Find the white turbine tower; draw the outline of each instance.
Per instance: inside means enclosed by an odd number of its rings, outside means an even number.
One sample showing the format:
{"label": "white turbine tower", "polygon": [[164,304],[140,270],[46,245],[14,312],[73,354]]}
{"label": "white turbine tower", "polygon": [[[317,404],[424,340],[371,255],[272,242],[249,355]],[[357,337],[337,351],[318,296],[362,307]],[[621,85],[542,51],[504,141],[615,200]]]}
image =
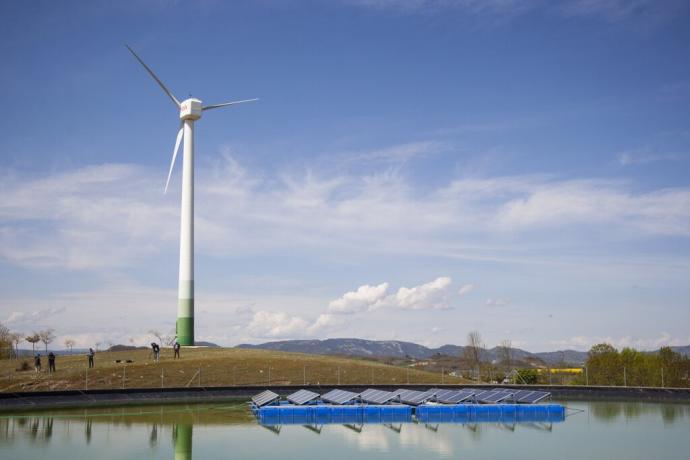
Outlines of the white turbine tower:
{"label": "white turbine tower", "polygon": [[184,137],[182,183],[180,247],[179,281],[178,292],[178,312],[176,326],[176,335],[180,345],[194,345],[194,122],[202,117],[202,111],[258,100],[254,99],[243,100],[203,106],[201,101],[195,98],[191,98],[180,102],[154,73],[132,49],[126,45],[127,48],[142,65],[161,88],[173,102],[179,111],[180,125],[164,190],[166,194],[180,144]]}

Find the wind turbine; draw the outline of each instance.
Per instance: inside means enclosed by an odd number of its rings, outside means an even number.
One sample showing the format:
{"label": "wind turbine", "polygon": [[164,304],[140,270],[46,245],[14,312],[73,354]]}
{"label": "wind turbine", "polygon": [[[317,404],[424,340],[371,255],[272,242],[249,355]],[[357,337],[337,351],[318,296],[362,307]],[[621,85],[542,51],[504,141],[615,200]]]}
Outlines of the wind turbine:
{"label": "wind turbine", "polygon": [[184,137],[183,157],[180,238],[180,252],[178,298],[178,312],[176,324],[176,334],[178,342],[184,346],[194,345],[194,170],[194,122],[200,119],[204,111],[259,100],[255,98],[209,105],[202,105],[202,101],[193,97],[180,102],[156,75],[152,70],[129,46],[125,45],[132,54],[146,70],[171,100],[179,111],[180,125],[165,186],[164,192],[166,194],[181,141]]}

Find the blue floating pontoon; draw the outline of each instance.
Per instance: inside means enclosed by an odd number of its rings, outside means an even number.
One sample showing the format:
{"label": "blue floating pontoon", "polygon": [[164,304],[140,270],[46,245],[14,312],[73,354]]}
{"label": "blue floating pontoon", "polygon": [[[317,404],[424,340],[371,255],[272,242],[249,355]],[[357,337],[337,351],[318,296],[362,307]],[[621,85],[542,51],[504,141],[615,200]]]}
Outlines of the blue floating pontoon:
{"label": "blue floating pontoon", "polygon": [[333,390],[321,396],[306,390],[301,390],[288,396],[288,401],[281,401],[277,394],[267,391],[252,398],[251,408],[260,423],[264,425],[305,424],[319,424],[405,423],[415,420],[425,423],[474,423],[483,422],[506,423],[543,422],[549,423],[562,422],[565,418],[565,407],[561,405],[537,403],[551,396],[548,392],[506,389],[482,390],[445,390],[433,389],[422,392],[411,390],[401,390],[390,392],[370,389],[359,394],[341,390]]}
{"label": "blue floating pontoon", "polygon": [[404,405],[313,405],[307,406],[285,405],[257,407],[254,412],[261,424],[271,425],[294,424],[312,424],[377,423],[412,422],[412,407]]}
{"label": "blue floating pontoon", "polygon": [[559,404],[536,404],[532,405],[516,404],[458,404],[456,405],[421,405],[416,408],[415,416],[419,421],[426,422],[464,423],[483,422],[514,423],[529,422],[562,422],[565,418],[565,407]]}

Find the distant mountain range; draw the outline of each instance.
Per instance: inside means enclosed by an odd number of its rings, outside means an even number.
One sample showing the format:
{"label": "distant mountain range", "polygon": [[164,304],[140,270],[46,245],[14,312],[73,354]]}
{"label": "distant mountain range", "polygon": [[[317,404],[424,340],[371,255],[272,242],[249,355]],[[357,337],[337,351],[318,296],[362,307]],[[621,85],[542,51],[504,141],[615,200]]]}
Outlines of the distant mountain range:
{"label": "distant mountain range", "polygon": [[[436,348],[431,348],[411,342],[397,341],[377,341],[349,338],[338,339],[312,340],[290,340],[269,342],[255,345],[247,344],[238,345],[237,348],[264,349],[280,351],[325,355],[343,355],[363,357],[386,357],[401,358],[410,357],[418,360],[430,358],[438,354],[450,356],[463,356],[465,346],[453,345],[446,345]],[[584,363],[587,358],[587,352],[572,350],[533,353],[513,347],[512,352],[513,357],[516,361],[539,360],[551,365],[555,365],[563,362],[578,365]],[[499,347],[484,350],[482,358],[485,361],[500,361],[500,352]],[[681,347],[671,347],[678,352],[690,357],[690,345]]]}

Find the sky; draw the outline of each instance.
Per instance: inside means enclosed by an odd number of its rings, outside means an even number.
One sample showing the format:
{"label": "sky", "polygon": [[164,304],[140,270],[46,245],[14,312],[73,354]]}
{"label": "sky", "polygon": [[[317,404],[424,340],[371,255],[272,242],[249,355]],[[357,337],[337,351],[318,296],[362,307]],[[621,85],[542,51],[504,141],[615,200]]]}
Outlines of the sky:
{"label": "sky", "polygon": [[681,0],[358,0],[162,1],[91,1],[1,2],[0,81],[7,109],[0,145],[0,323],[22,333],[54,327],[59,347],[69,337],[81,347],[113,343],[148,344],[151,330],[174,331],[177,308],[180,178],[179,159],[167,195],[163,191],[179,121],[175,107],[123,46],[129,44],[181,100],[191,95],[209,103],[258,97],[260,101],[204,113],[196,128],[195,238],[196,338],[228,346],[277,340],[345,337],[411,341],[430,346],[465,343],[468,332],[478,330],[489,348],[507,339],[527,351],[584,350],[601,341],[644,349],[690,343],[690,6]]}

